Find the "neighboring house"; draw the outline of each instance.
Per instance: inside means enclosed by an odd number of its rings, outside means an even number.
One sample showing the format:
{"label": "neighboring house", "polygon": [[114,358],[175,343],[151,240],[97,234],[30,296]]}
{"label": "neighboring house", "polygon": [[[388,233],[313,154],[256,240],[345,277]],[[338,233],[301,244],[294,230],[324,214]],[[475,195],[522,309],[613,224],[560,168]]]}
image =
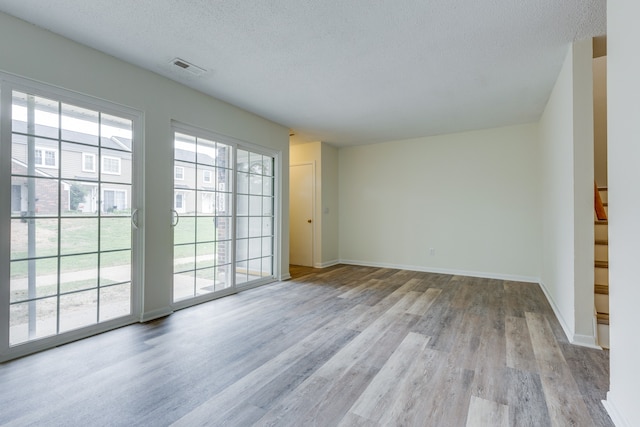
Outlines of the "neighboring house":
{"label": "neighboring house", "polygon": [[[63,141],[60,148],[56,139],[34,138],[33,162],[36,174],[44,179],[35,179],[36,214],[48,212],[57,206],[56,181],[44,178],[63,177],[60,198],[64,212],[97,213],[99,209],[103,214],[115,211],[127,211],[131,205],[131,193],[130,189],[132,165],[131,146],[132,140],[121,137],[101,138],[98,145],[98,136],[62,130]],[[28,175],[28,137],[21,134],[14,134],[12,153],[13,175]],[[12,181],[12,212],[28,212],[28,180],[26,176]],[[35,131],[38,135],[58,138],[58,129],[36,124]],[[14,120],[13,127],[14,132],[27,132],[26,123]]]}
{"label": "neighboring house", "polygon": [[[230,215],[229,204],[230,181],[229,160],[230,151],[223,145],[215,148],[211,147],[208,153],[197,152],[175,147],[174,154],[174,210],[180,214],[191,214],[197,211],[201,214]],[[176,143],[183,142],[188,145],[189,141],[181,141],[177,138]]]}

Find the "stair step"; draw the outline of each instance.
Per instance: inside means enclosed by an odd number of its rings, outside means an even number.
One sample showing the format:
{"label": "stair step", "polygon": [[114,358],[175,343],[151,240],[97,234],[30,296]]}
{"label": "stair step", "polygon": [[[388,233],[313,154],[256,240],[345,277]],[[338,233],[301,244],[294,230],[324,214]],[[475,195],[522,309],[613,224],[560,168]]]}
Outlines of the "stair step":
{"label": "stair step", "polygon": [[608,261],[595,261],[595,267],[598,268],[608,268]]}
{"label": "stair step", "polygon": [[594,282],[597,286],[598,285],[608,286],[608,269],[600,268],[594,268]]}
{"label": "stair step", "polygon": [[595,241],[595,245],[608,245],[608,239],[596,239]]}
{"label": "stair step", "polygon": [[597,294],[598,293],[594,294],[594,301],[596,312],[605,314],[609,314],[610,310],[609,309],[609,295]]}
{"label": "stair step", "polygon": [[609,325],[609,314],[605,313],[602,313],[598,312],[597,315],[597,322],[598,324],[602,324]]}
{"label": "stair step", "polygon": [[595,245],[594,249],[594,253],[595,261],[598,262],[607,262],[608,260],[608,246],[606,245]]}
{"label": "stair step", "polygon": [[594,287],[594,292],[597,294],[608,295],[609,293],[609,289],[608,285],[595,284]]}
{"label": "stair step", "polygon": [[608,225],[608,220],[595,220],[594,223],[594,225]]}

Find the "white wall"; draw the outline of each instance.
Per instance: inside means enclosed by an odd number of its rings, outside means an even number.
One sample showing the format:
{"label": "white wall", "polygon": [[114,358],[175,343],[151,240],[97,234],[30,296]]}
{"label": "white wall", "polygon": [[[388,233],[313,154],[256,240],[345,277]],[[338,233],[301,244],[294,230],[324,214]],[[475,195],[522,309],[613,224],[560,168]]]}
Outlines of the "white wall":
{"label": "white wall", "polygon": [[516,126],[339,149],[340,193],[339,237],[341,262],[399,267],[417,270],[449,272],[479,276],[535,281],[539,280],[541,245],[540,198],[537,124]]}
{"label": "white wall", "polygon": [[640,362],[640,340],[638,336],[640,325],[640,288],[638,268],[640,257],[640,145],[638,141],[640,136],[640,58],[637,54],[637,43],[640,38],[640,27],[637,20],[640,15],[640,3],[636,0],[616,0],[607,3],[608,27],[608,102],[609,200],[610,204],[609,221],[610,287],[610,391],[607,398],[607,408],[618,426],[640,426]]}
{"label": "white wall", "polygon": [[593,224],[593,127],[592,63],[591,41],[587,40],[571,46],[540,122],[540,137],[542,164],[542,219],[543,227],[541,283],[570,341],[580,345],[595,346],[593,306],[594,235]]}
{"label": "white wall", "polygon": [[[314,266],[318,268],[329,266],[338,263],[338,149],[328,144],[319,141],[307,143],[291,145],[290,150],[290,164],[311,163],[315,164],[315,183],[316,187],[314,221]],[[290,203],[297,203],[294,199]]]}
{"label": "white wall", "polygon": [[288,129],[159,76],[4,14],[0,14],[0,70],[68,89],[140,110],[144,113],[145,175],[144,223],[145,231],[145,268],[144,311],[147,318],[169,311],[172,276],[170,210],[172,206],[172,147],[171,124],[172,119],[280,151],[283,168],[280,187],[281,201],[280,209],[282,216],[280,245],[281,256],[280,275],[288,278]]}

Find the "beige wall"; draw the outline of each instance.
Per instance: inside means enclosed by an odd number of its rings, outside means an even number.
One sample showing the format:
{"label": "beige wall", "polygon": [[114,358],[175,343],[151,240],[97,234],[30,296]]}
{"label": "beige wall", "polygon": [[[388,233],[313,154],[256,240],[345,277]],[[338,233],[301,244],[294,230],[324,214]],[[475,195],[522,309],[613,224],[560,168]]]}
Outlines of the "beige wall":
{"label": "beige wall", "polygon": [[598,58],[593,59],[593,71],[594,83],[593,87],[594,101],[594,175],[598,186],[607,186],[608,181],[607,176],[607,90],[606,86],[607,72],[607,57],[603,56]]}
{"label": "beige wall", "polygon": [[339,259],[339,155],[339,149],[323,142],[321,149],[322,155],[322,163],[321,167],[323,184],[322,185],[322,252],[321,265],[325,266],[337,263]]}
{"label": "beige wall", "polygon": [[155,317],[170,312],[172,273],[172,234],[170,209],[173,205],[172,183],[173,175],[172,159],[173,155],[171,121],[174,120],[226,135],[280,152],[282,171],[279,190],[281,195],[280,211],[282,220],[278,227],[281,232],[277,250],[280,254],[281,264],[276,268],[282,277],[288,277],[288,129],[269,121],[157,75],[4,14],[0,15],[0,70],[102,99],[142,111],[144,115],[144,202],[142,207],[144,228],[144,290],[143,313],[145,318]]}
{"label": "beige wall", "polygon": [[639,388],[640,382],[640,340],[637,335],[640,323],[640,288],[638,268],[640,257],[640,146],[638,140],[640,133],[640,58],[637,53],[637,43],[640,38],[640,27],[637,20],[640,15],[640,3],[636,0],[617,0],[607,2],[608,30],[608,115],[609,209],[610,303],[611,319],[610,340],[610,391],[607,397],[607,406],[618,426],[640,426]]}
{"label": "beige wall", "polygon": [[[315,208],[314,217],[315,221],[314,232],[314,266],[320,268],[338,263],[338,149],[325,143],[318,141],[318,142],[290,145],[290,164],[313,163],[315,167]],[[294,199],[290,203],[297,203]]]}
{"label": "beige wall", "polygon": [[531,281],[538,282],[540,267],[540,166],[538,158],[537,124],[510,127],[352,147],[339,149],[340,197],[339,234],[340,258],[342,262]]}

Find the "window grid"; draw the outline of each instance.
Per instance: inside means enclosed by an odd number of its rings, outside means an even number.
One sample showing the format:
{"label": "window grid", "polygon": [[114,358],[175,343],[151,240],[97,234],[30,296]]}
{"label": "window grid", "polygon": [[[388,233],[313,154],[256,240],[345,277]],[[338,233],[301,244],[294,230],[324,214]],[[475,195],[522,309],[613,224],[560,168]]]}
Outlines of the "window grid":
{"label": "window grid", "polygon": [[238,283],[242,283],[268,276],[273,275],[273,223],[274,219],[273,208],[274,204],[273,191],[273,171],[274,161],[272,157],[239,149],[237,159],[237,203],[236,236],[237,240],[236,253],[236,276]]}
{"label": "window grid", "polygon": [[[106,320],[101,313],[103,289],[113,292],[118,287],[129,287],[126,308],[121,315],[128,315],[131,311],[131,279],[130,264],[131,238],[124,249],[103,249],[100,236],[103,231],[102,221],[110,217],[103,214],[100,209],[87,215],[82,212],[78,215],[78,200],[87,198],[77,186],[80,181],[66,178],[64,172],[69,165],[60,165],[58,153],[65,154],[62,123],[64,115],[62,102],[13,91],[12,144],[13,150],[12,187],[26,188],[27,205],[26,210],[22,209],[24,195],[20,194],[21,209],[11,214],[12,244],[10,259],[11,271],[10,324],[10,347],[34,340],[99,323]],[[95,222],[95,239],[79,237],[86,242],[96,241],[96,247],[89,251],[75,250],[70,252],[65,241],[73,233],[62,224],[87,224]],[[129,276],[124,280],[106,280],[101,267],[102,258],[128,252]],[[24,163],[19,158],[18,148],[22,140],[32,147],[35,140],[53,143],[57,148],[34,147],[32,156],[27,151]],[[77,271],[75,263],[84,258],[95,258],[94,269]],[[13,276],[26,266],[29,285],[27,291],[19,291],[21,279]],[[83,277],[83,271],[96,274],[84,282],[63,278],[63,266],[72,268],[67,276],[78,278]],[[54,271],[54,289],[37,285],[52,274],[42,276],[43,271]],[[39,256],[40,247],[53,239],[55,243],[51,255]],[[28,234],[27,248],[23,256],[17,251],[24,242],[12,237]],[[20,334],[25,309],[28,317],[28,334]],[[26,116],[21,124],[17,116],[22,103],[26,106]],[[84,168],[85,156],[80,156],[73,167]],[[98,118],[98,140],[100,140],[102,112],[95,112]],[[47,115],[55,117],[44,126],[42,117]],[[54,232],[53,236],[45,240],[38,234]],[[83,299],[82,295],[93,294],[93,303]],[[99,189],[102,183],[94,180],[90,185]],[[131,183],[117,182],[122,187],[131,188]],[[46,316],[41,308],[46,306],[49,311]],[[88,231],[80,226],[79,234]],[[77,309],[78,304],[84,308],[84,313]],[[43,221],[50,226],[38,227]],[[24,171],[20,170],[20,164],[25,164]],[[45,167],[46,172],[37,170]],[[99,143],[98,152],[103,149]],[[27,228],[28,232],[24,233],[22,228]],[[15,181],[24,185],[14,185]],[[123,219],[129,222],[128,216]],[[62,304],[63,300],[70,304]]]}
{"label": "window grid", "polygon": [[[219,290],[232,286],[230,251],[232,241],[230,233],[231,217],[229,206],[230,192],[226,190],[231,187],[229,181],[231,176],[230,161],[232,146],[175,132],[174,169],[183,169],[183,180],[174,180],[174,194],[182,194],[182,209],[178,210],[180,218],[174,230],[174,302]],[[210,182],[205,180],[205,172],[212,174]],[[203,185],[214,181],[219,184],[215,187]]]}

